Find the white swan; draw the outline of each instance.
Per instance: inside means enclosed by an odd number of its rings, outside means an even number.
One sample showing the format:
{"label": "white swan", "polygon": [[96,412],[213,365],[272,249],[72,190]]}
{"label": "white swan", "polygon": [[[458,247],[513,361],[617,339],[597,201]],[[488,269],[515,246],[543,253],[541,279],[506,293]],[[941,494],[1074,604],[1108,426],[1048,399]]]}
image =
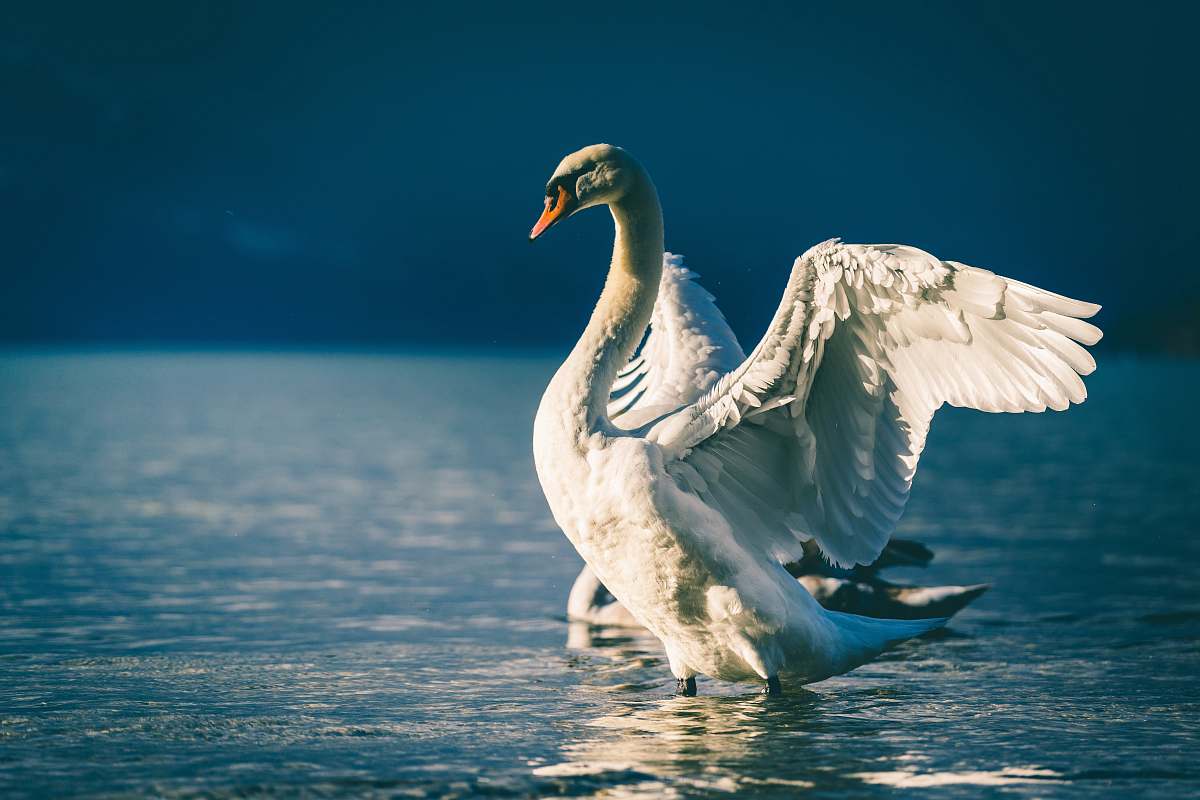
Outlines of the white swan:
{"label": "white swan", "polygon": [[821,243],[795,261],[776,316],[755,350],[744,361],[711,351],[663,306],[660,321],[624,380],[646,385],[629,400],[609,395],[651,321],[664,263],[663,217],[655,188],[644,168],[621,148],[596,144],[564,158],[547,184],[545,209],[529,238],[585,207],[609,205],[617,233],[606,284],[584,333],[547,387],[533,426],[536,469],[554,517],[580,554],[613,595],[663,643],[680,692],[694,694],[697,673],[732,681],[761,679],[777,694],[781,675],[798,683],[817,682],[868,661],[889,645],[939,626],[944,620],[882,620],[824,610],[782,566],[799,558],[810,539],[836,565],[866,564],[878,557],[903,509],[933,412],[943,403],[992,411],[1041,411],[1083,401],[1086,393],[1079,375],[1092,372],[1095,362],[1079,344],[1098,341],[1100,330],[1081,320],[1099,308],[904,246]]}

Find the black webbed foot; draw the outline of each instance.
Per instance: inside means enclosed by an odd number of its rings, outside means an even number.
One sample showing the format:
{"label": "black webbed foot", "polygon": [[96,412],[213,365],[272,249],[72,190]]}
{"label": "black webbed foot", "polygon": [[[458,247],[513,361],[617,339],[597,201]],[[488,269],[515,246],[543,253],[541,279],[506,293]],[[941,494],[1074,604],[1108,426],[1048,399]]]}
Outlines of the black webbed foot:
{"label": "black webbed foot", "polygon": [[697,692],[697,688],[695,677],[677,678],[676,689],[675,695],[679,696],[685,696],[689,697],[696,696]]}
{"label": "black webbed foot", "polygon": [[781,696],[783,692],[778,676],[770,676],[767,680],[767,686],[762,690],[762,694],[769,696]]}

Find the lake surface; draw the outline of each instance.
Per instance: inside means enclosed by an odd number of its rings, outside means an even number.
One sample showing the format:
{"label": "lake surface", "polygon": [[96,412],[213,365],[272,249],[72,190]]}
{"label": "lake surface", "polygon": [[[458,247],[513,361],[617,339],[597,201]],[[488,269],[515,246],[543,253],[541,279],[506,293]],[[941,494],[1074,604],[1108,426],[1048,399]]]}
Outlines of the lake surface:
{"label": "lake surface", "polygon": [[939,414],[900,534],[928,543],[938,555],[930,568],[893,573],[893,578],[930,584],[991,582],[994,587],[938,636],[910,643],[847,675],[767,700],[752,686],[700,681],[701,697],[673,698],[673,679],[657,643],[626,631],[570,629],[564,618],[565,596],[581,563],[550,517],[533,473],[529,442],[533,411],[555,363],[551,358],[503,356],[11,353],[0,358],[0,792],[2,796],[334,797],[605,796],[981,797],[1196,796],[1200,791],[1200,435],[1197,423],[1200,365],[1102,360],[1087,404],[1064,414],[997,416],[952,410]]}

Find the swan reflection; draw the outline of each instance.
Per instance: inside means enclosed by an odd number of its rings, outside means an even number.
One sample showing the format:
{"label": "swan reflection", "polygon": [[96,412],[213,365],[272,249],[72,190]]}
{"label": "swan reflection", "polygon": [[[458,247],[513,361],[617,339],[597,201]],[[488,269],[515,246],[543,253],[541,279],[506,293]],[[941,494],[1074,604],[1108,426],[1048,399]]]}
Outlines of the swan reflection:
{"label": "swan reflection", "polygon": [[[660,796],[690,789],[730,791],[762,785],[798,790],[814,786],[813,773],[830,770],[835,749],[824,739],[828,725],[821,695],[798,688],[781,698],[764,698],[749,686],[704,682],[704,694],[697,697],[671,697],[670,684],[662,679],[661,644],[646,632],[623,627],[598,627],[574,622],[568,628],[568,647],[574,651],[571,664],[585,673],[581,682],[585,692],[605,692],[602,712],[584,724],[590,734],[563,744],[559,762],[536,767],[534,774],[542,778],[621,788],[620,796]],[[865,720],[854,724],[861,736],[879,734],[879,728]]]}
{"label": "swan reflection", "polygon": [[623,796],[661,796],[673,789],[705,789],[732,792],[755,784],[808,789],[815,784],[803,774],[816,756],[804,730],[813,723],[816,696],[806,691],[788,697],[767,699],[757,695],[734,696],[662,697],[619,704],[587,724],[596,734],[562,745],[562,761],[533,770],[538,777],[567,779],[600,778],[608,786],[620,785]]}
{"label": "swan reflection", "polygon": [[791,688],[782,698],[765,698],[752,687],[705,680],[697,697],[672,697],[670,683],[662,678],[665,658],[658,641],[642,629],[570,623],[568,630],[569,665],[581,672],[579,706],[584,733],[562,744],[557,760],[534,767],[533,773],[561,794],[633,797],[659,797],[711,791],[773,790],[784,796],[809,789],[869,793],[872,787],[967,785],[1050,784],[1065,781],[1066,777],[1039,765],[979,763],[968,753],[963,761],[935,764],[929,724],[957,714],[953,706],[926,706],[916,678],[931,665],[918,648],[902,649],[876,669],[890,672],[877,681],[863,677],[830,681],[811,690]]}

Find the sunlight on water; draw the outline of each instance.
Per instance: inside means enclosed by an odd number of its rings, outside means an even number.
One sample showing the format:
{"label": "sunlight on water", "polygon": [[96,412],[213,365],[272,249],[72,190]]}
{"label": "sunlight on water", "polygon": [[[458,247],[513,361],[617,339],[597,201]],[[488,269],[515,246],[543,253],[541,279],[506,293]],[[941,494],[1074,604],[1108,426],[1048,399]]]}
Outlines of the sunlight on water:
{"label": "sunlight on water", "polygon": [[900,788],[923,788],[961,784],[980,786],[994,786],[1051,781],[1060,781],[1062,776],[1052,770],[1033,768],[1007,767],[998,771],[988,772],[963,772],[921,773],[914,771],[903,771],[872,773],[865,773],[855,776],[870,784],[880,784]]}
{"label": "sunlight on water", "polygon": [[894,579],[932,584],[992,582],[994,588],[941,633],[911,642],[846,676],[766,699],[752,686],[700,681],[700,697],[678,699],[658,642],[636,631],[566,624],[565,597],[581,562],[550,520],[531,467],[531,417],[553,359],[413,356],[51,355],[6,355],[0,372],[0,793],[8,798],[98,794],[173,796],[741,796],[981,796],[1181,796],[1200,792],[1199,770],[1200,486],[1194,463],[1200,436],[1192,420],[1200,367],[1101,360],[1088,404],[1063,415],[1000,416],[953,412],[938,417],[901,532],[938,553],[928,570],[897,570]]}

